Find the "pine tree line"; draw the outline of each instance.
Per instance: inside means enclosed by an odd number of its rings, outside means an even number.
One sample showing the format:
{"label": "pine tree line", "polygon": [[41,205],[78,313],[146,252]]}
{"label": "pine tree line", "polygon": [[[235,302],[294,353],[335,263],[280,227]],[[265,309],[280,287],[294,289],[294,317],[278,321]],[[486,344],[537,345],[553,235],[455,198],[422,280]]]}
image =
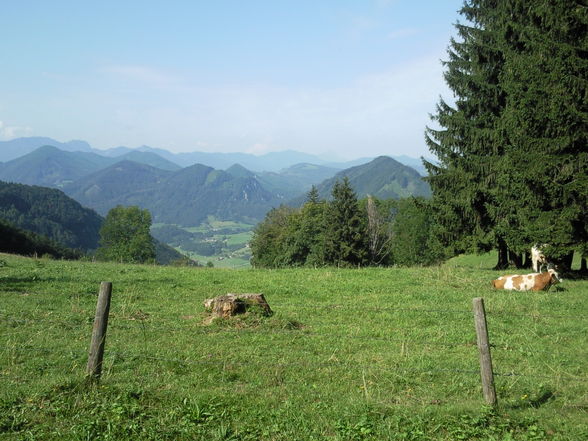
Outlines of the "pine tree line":
{"label": "pine tree line", "polygon": [[450,253],[499,250],[497,268],[513,264],[519,267],[526,265],[524,257],[532,244],[549,244],[545,251],[552,259],[570,267],[574,250],[587,256],[588,158],[587,144],[588,130],[588,8],[585,2],[573,0],[470,0],[465,2],[460,12],[467,21],[456,25],[458,38],[450,41],[445,79],[454,95],[455,102],[440,101],[432,118],[438,128],[426,128],[428,148],[438,159],[438,163],[426,162],[433,194],[432,204],[435,215],[434,235]]}
{"label": "pine tree line", "polygon": [[430,264],[439,260],[443,255],[438,244],[431,240],[432,219],[430,202],[422,198],[412,198],[400,200],[380,200],[370,197],[359,201],[348,180],[344,177],[343,181],[336,182],[332,190],[332,198],[328,201],[319,199],[317,190],[314,186],[307,195],[306,203],[300,208],[281,206],[270,211],[264,220],[256,226],[250,246],[253,256],[251,264],[255,267],[277,268],[295,266],[317,267],[322,266],[357,267],[381,265],[415,265]]}

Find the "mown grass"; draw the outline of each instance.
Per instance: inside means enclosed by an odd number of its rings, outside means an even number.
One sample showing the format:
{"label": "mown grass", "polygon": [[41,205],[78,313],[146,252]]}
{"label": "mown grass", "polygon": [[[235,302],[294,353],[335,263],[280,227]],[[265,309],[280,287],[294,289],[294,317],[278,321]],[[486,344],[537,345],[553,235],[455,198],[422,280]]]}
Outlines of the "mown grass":
{"label": "mown grass", "polygon": [[[579,440],[588,438],[587,305],[588,281],[566,281],[559,290],[536,293],[493,292],[489,283],[498,274],[489,269],[495,261],[487,257],[465,256],[433,268],[242,270],[160,267],[39,260],[0,255],[0,439],[104,439],[361,440],[365,439],[420,440],[490,439],[501,440]],[[97,386],[86,383],[84,374],[98,288],[102,280],[112,281],[114,286],[102,380]],[[251,316],[204,325],[203,299],[231,292],[263,292],[276,314],[268,318]],[[496,409],[485,408],[482,398],[471,306],[472,297],[485,297],[499,403]]]}

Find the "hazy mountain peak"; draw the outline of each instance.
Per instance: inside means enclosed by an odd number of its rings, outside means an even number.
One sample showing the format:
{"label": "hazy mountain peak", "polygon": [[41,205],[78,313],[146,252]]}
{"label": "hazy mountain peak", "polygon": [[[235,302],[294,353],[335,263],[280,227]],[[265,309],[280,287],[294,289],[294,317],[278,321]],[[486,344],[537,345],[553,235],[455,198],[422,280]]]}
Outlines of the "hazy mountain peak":
{"label": "hazy mountain peak", "polygon": [[252,177],[256,174],[241,165],[237,163],[234,164],[225,170],[227,173],[234,177]]}

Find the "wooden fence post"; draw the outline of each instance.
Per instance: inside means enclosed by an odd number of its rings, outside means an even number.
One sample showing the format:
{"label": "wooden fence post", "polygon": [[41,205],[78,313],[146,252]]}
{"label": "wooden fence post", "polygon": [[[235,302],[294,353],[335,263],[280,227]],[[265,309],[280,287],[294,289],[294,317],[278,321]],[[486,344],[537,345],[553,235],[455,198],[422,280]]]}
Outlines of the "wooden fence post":
{"label": "wooden fence post", "polygon": [[485,311],[483,298],[473,298],[474,317],[477,337],[477,344],[479,351],[480,365],[482,385],[484,397],[487,403],[494,406],[497,402],[493,373],[490,349]]}
{"label": "wooden fence post", "polygon": [[86,374],[89,378],[95,381],[99,380],[101,374],[107,326],[112,288],[112,282],[102,282],[100,288],[97,304],[95,319],[93,327]]}

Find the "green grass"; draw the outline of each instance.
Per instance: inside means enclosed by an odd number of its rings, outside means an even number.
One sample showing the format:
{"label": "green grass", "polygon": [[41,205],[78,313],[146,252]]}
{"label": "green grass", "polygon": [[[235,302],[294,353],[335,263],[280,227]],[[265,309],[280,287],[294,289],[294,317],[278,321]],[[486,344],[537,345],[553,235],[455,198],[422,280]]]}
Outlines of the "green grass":
{"label": "green grass", "polygon": [[240,245],[245,246],[251,239],[253,235],[253,231],[247,231],[249,232],[244,232],[231,235],[227,237],[227,245],[231,246],[232,245]]}
{"label": "green grass", "polygon": [[[489,269],[494,263],[493,257],[463,256],[437,268],[242,270],[184,268],[38,260],[0,254],[0,440],[40,439],[277,440],[458,440],[580,440],[588,437],[588,347],[586,343],[588,280],[569,280],[558,290],[536,293],[493,292],[489,282],[499,274]],[[84,374],[98,288],[102,280],[113,281],[113,293],[102,381],[94,386],[85,383]],[[275,313],[270,319],[251,316],[204,325],[203,299],[231,292],[263,292]],[[471,305],[472,297],[485,297],[499,403],[494,411],[483,406]]]}

